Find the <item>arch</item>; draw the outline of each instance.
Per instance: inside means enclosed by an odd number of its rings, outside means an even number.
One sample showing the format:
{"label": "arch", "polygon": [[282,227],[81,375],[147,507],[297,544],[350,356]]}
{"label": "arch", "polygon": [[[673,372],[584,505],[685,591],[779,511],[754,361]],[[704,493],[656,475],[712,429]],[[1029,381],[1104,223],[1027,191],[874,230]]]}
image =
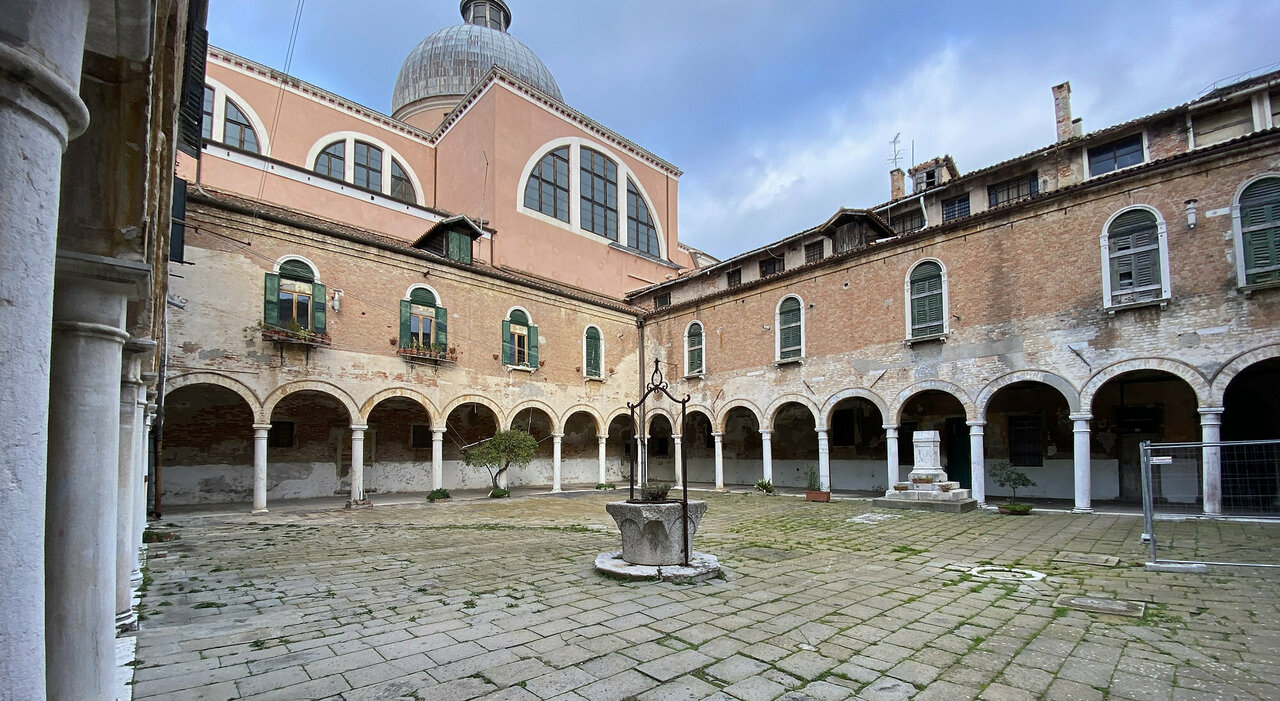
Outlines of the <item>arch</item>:
{"label": "arch", "polygon": [[[909,267],[904,279],[904,307],[907,339],[920,338],[931,338],[940,335],[944,336],[950,332],[950,317],[948,271],[947,267],[939,258],[928,257],[918,260]],[[941,332],[933,332],[916,334],[913,313],[914,309],[912,287],[912,278],[917,269],[928,263],[936,264],[940,270],[941,300],[940,321],[942,328]],[[938,324],[928,324],[933,327]]]}
{"label": "arch", "polygon": [[619,417],[630,417],[630,412],[627,408],[623,407],[614,410],[608,414],[607,414],[603,423],[606,431],[613,421]]}
{"label": "arch", "polygon": [[[693,319],[686,325],[682,339],[682,343],[684,354],[684,370],[686,376],[697,375],[704,375],[706,367],[706,343],[705,326],[699,319]],[[696,325],[698,330],[698,345],[695,349],[691,345],[691,332]],[[691,350],[697,350],[696,368],[690,366],[690,354]]]}
{"label": "arch", "polygon": [[259,156],[270,156],[271,150],[270,138],[265,124],[247,100],[221,82],[206,75],[205,84],[214,89],[214,112],[211,139],[222,144],[225,134],[225,103],[227,99],[231,99],[239,110],[248,118],[254,130],[259,146]]}
{"label": "arch", "polygon": [[1082,388],[1080,394],[1080,406],[1082,410],[1091,412],[1093,398],[1097,391],[1108,381],[1124,373],[1136,370],[1153,370],[1165,372],[1181,378],[1190,385],[1200,406],[1207,406],[1211,399],[1210,386],[1202,374],[1190,365],[1179,361],[1162,358],[1146,358],[1135,358],[1117,362],[1102,369],[1092,375]]}
{"label": "arch", "polygon": [[662,407],[649,407],[646,413],[646,424],[645,431],[646,437],[651,431],[652,425],[655,417],[660,416],[664,417],[671,428],[673,435],[678,435],[679,431],[678,421],[674,418],[672,411]]}
{"label": "arch", "polygon": [[[1137,302],[1154,301],[1154,299],[1168,299],[1171,294],[1167,235],[1165,219],[1156,207],[1146,204],[1133,204],[1124,207],[1111,214],[1105,222],[1099,237],[1102,259],[1102,278],[1104,307],[1109,308]],[[1115,298],[1124,296],[1112,289],[1111,250],[1112,227],[1124,214],[1139,211],[1151,214],[1155,218],[1157,235],[1158,273],[1160,277],[1160,294],[1158,298],[1147,298],[1128,301],[1119,301]],[[1136,286],[1138,274],[1133,272],[1134,283]],[[1132,297],[1140,293],[1134,293],[1127,296]]]}
{"label": "arch", "polygon": [[431,401],[422,393],[415,389],[404,387],[392,387],[380,391],[374,394],[361,405],[360,412],[360,422],[366,424],[372,411],[378,404],[387,399],[399,397],[414,400],[428,413],[433,427],[442,421]]}
{"label": "arch", "polygon": [[516,405],[510,412],[506,422],[509,429],[517,428],[511,424],[519,413],[526,409],[537,409],[543,412],[547,417],[553,433],[561,433],[561,424],[559,420],[559,414],[546,403],[535,399],[527,399]]}
{"label": "arch", "polygon": [[1266,360],[1280,357],[1280,344],[1271,344],[1240,353],[1229,360],[1214,374],[1209,395],[1210,406],[1221,407],[1224,403],[1225,392],[1229,384],[1240,372],[1257,363]]}
{"label": "arch", "polygon": [[[603,334],[598,325],[591,323],[584,328],[582,338],[582,373],[584,377],[596,379],[603,379],[605,367],[604,358],[604,347]],[[593,353],[591,348],[593,340],[595,344],[594,354],[595,368],[592,367],[592,362]],[[592,335],[593,329],[595,333],[593,339]]]}
{"label": "arch", "polygon": [[449,417],[453,411],[465,404],[472,403],[479,404],[486,407],[494,414],[496,422],[499,427],[507,425],[507,421],[504,414],[500,409],[497,404],[487,398],[480,395],[476,395],[469,394],[457,397],[444,406],[440,414],[442,425],[447,423]]}
{"label": "arch", "polygon": [[523,312],[526,318],[526,323],[531,326],[535,325],[532,316],[525,307],[518,306],[513,306],[509,309],[507,311],[503,318],[506,320],[510,320],[512,312],[517,311],[517,310]]}
{"label": "arch", "polygon": [[1066,400],[1071,413],[1079,413],[1081,404],[1079,391],[1069,381],[1054,373],[1048,371],[1028,370],[1022,370],[1009,373],[991,381],[979,392],[975,403],[977,411],[976,418],[980,420],[984,419],[989,404],[996,392],[1005,387],[1018,382],[1036,382],[1048,385],[1057,390]]}
{"label": "arch", "polygon": [[820,407],[812,400],[807,397],[796,394],[785,394],[774,399],[765,411],[764,416],[768,417],[768,427],[762,426],[762,429],[772,430],[778,412],[785,404],[792,403],[800,404],[809,409],[816,426],[821,427],[818,423],[820,413]]}
{"label": "arch", "polygon": [[692,404],[687,405],[686,414],[686,418],[696,412],[703,414],[708,421],[715,427],[714,415],[716,414],[708,407],[703,405],[690,403]]}
{"label": "arch", "polygon": [[248,386],[236,379],[215,373],[207,372],[192,372],[165,379],[165,397],[181,388],[202,384],[207,384],[219,386],[234,392],[246,401],[254,417],[254,422],[260,424],[269,422],[270,413],[264,415],[262,402]]}
{"label": "arch", "polygon": [[278,387],[269,393],[263,404],[264,423],[269,422],[275,407],[283,398],[295,393],[305,391],[314,391],[328,394],[339,401],[348,411],[351,422],[356,424],[364,419],[359,407],[346,391],[327,381],[313,380],[301,380],[287,383]]}
{"label": "arch", "polygon": [[437,290],[431,286],[423,283],[416,283],[409,286],[403,298],[404,299],[411,299],[413,291],[419,289],[423,289],[431,293],[435,300],[435,305],[432,306],[440,307],[447,306],[444,305],[441,297]]}
{"label": "arch", "polygon": [[565,426],[573,415],[579,413],[583,413],[589,415],[595,423],[597,436],[603,435],[608,424],[604,420],[599,411],[594,407],[584,404],[578,404],[571,407],[561,414],[558,420],[560,426]]}
{"label": "arch", "polygon": [[956,384],[942,380],[924,380],[912,384],[898,393],[890,407],[891,411],[890,415],[894,424],[900,424],[902,409],[910,398],[919,393],[932,390],[940,391],[951,395],[961,403],[967,419],[972,420],[976,419],[978,415],[974,404],[968,393]]}
{"label": "arch", "polygon": [[[1243,240],[1244,236],[1243,225],[1241,218],[1241,200],[1244,192],[1261,180],[1272,178],[1280,178],[1280,172],[1270,171],[1253,175],[1241,183],[1236,190],[1231,201],[1232,228],[1233,244],[1235,255],[1235,264],[1237,275],[1237,285],[1242,288],[1249,285],[1246,253]],[[1256,284],[1264,285],[1269,284],[1269,281]]]}
{"label": "arch", "polygon": [[887,423],[891,416],[888,403],[878,394],[868,389],[856,388],[850,388],[835,393],[824,402],[817,417],[817,425],[829,429],[831,413],[840,402],[846,399],[859,398],[865,399],[874,404],[881,414],[882,420]]}
{"label": "arch", "polygon": [[345,153],[343,181],[354,185],[354,142],[359,141],[382,149],[384,159],[379,192],[389,197],[391,192],[390,180],[391,176],[391,168],[390,159],[394,157],[407,175],[414,189],[414,204],[421,204],[420,195],[424,190],[419,177],[403,155],[387,143],[367,133],[343,130],[329,133],[315,141],[309,150],[303,167],[309,171],[314,171],[316,159],[323,150],[339,140],[345,143]]}
{"label": "arch", "polygon": [[313,278],[312,282],[316,284],[323,284],[319,272],[318,266],[306,257],[296,254],[287,254],[278,258],[273,265],[273,272],[278,274],[282,265],[287,262],[292,260],[301,262],[309,267],[313,274]]}
{"label": "arch", "polygon": [[737,399],[727,402],[713,418],[713,422],[716,432],[724,432],[727,415],[732,409],[741,407],[746,409],[752,413],[755,417],[758,425],[763,424],[762,418],[763,412],[753,403],[748,400],[742,399]]}

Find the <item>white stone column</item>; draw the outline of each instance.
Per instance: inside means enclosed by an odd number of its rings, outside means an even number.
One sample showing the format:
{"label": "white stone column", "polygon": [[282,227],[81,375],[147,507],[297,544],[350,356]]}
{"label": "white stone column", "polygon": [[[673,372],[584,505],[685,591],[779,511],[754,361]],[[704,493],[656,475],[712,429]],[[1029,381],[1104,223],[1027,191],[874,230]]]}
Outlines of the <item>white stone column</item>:
{"label": "white stone column", "polygon": [[715,489],[718,491],[724,491],[724,472],[723,449],[723,432],[713,432],[715,461]]}
{"label": "white stone column", "polygon": [[350,497],[348,507],[355,507],[364,505],[366,501],[363,483],[364,461],[364,433],[367,429],[368,425],[360,425],[352,424],[351,429],[351,454],[350,477]]}
{"label": "white stone column", "polygon": [[446,427],[432,427],[432,463],[431,482],[432,490],[443,489],[443,477],[442,473],[443,465],[443,439],[446,431]]}
{"label": "white stone column", "polygon": [[827,429],[823,428],[817,429],[818,445],[818,470],[822,491],[831,491],[829,445]]}
{"label": "white stone column", "polygon": [[971,495],[981,508],[985,503],[985,448],[984,431],[985,421],[966,421],[970,429],[969,437],[970,443],[970,469]]}
{"label": "white stone column", "polygon": [[683,451],[682,444],[682,436],[674,433],[672,437],[674,446],[674,484],[677,489],[683,486],[682,465],[682,455]]}
{"label": "white stone column", "polygon": [[607,482],[607,474],[606,451],[607,436],[598,436],[598,484],[603,484]]}
{"label": "white stone column", "polygon": [[553,479],[552,492],[557,493],[562,491],[562,439],[564,434],[560,433],[552,433],[553,445]]}
{"label": "white stone column", "polygon": [[1089,413],[1075,413],[1068,416],[1074,423],[1073,432],[1074,500],[1073,513],[1091,513],[1091,481],[1092,473],[1091,450],[1091,433],[1090,422],[1093,416]]}
{"label": "white stone column", "polygon": [[4,566],[0,570],[0,592],[4,593],[5,614],[0,625],[0,688],[33,699],[46,698],[46,458],[49,435],[51,319],[62,156],[68,141],[84,130],[89,115],[78,93],[90,0],[5,0],[0,6],[0,110],[0,288],[0,328],[6,329],[4,360],[0,365],[0,463],[5,469],[5,486],[0,491],[0,533],[4,534]]}
{"label": "white stone column", "polygon": [[886,432],[887,473],[888,483],[885,490],[892,490],[894,484],[900,481],[898,438],[898,427],[895,425],[882,425]]}
{"label": "white stone column", "polygon": [[647,467],[648,460],[647,449],[647,436],[636,435],[636,456],[637,474],[636,476],[637,484],[644,484],[648,482]]}
{"label": "white stone column", "polygon": [[141,583],[141,566],[143,562],[142,540],[146,525],[147,503],[147,485],[149,477],[150,458],[149,454],[151,425],[154,418],[155,405],[150,403],[148,397],[157,380],[156,373],[142,373],[144,386],[139,388],[135,417],[139,429],[135,431],[135,453],[136,467],[133,502],[133,534],[131,540],[133,547],[132,559],[131,582],[136,585]]}
{"label": "white stone column", "polygon": [[257,514],[267,513],[268,435],[271,428],[271,423],[253,424],[254,436],[254,480],[252,513]]}
{"label": "white stone column", "polygon": [[767,481],[772,482],[773,478],[772,459],[771,436],[772,431],[767,429],[761,429],[759,432],[761,436],[762,444],[762,479]]}
{"label": "white stone column", "polygon": [[1203,508],[1205,515],[1216,516],[1222,514],[1221,463],[1221,448],[1217,445],[1207,445],[1220,443],[1221,437],[1221,419],[1224,407],[1202,407],[1198,409],[1201,420],[1202,442],[1206,444],[1202,449]]}
{"label": "white stone column", "polygon": [[53,300],[53,328],[49,394],[47,510],[45,528],[45,645],[47,694],[50,699],[105,700],[114,698],[116,586],[117,489],[119,480],[122,355],[128,333],[124,330],[127,302],[150,272],[145,266],[90,256],[67,254],[58,256],[56,287]]}
{"label": "white stone column", "polygon": [[136,628],[136,615],[132,608],[132,584],[131,577],[137,549],[133,544],[134,524],[134,499],[136,470],[136,434],[140,432],[141,426],[136,421],[138,391],[143,387],[140,376],[141,349],[134,346],[135,341],[129,341],[123,359],[120,385],[118,458],[117,463],[115,546],[115,624],[117,629],[130,630]]}

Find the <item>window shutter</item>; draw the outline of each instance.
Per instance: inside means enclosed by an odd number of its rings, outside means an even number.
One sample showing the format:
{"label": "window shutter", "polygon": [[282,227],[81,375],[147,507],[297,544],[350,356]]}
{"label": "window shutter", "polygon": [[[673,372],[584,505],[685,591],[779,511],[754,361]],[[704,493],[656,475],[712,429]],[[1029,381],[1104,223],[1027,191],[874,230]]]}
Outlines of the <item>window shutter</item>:
{"label": "window shutter", "polygon": [[689,354],[689,367],[687,370],[689,374],[699,373],[703,372],[703,351],[701,347],[690,349]]}
{"label": "window shutter", "polygon": [[410,294],[409,301],[414,304],[431,307],[436,306],[437,300],[430,290],[423,288],[415,288]]}
{"label": "window shutter", "polygon": [[1141,287],[1160,284],[1160,280],[1158,256],[1156,250],[1149,250],[1133,255],[1134,286]]}
{"label": "window shutter", "polygon": [[326,286],[321,284],[313,284],[312,311],[312,330],[317,334],[323,334],[327,333],[326,324],[326,317],[327,299]]}
{"label": "window shutter", "polygon": [[535,368],[539,367],[538,354],[538,330],[536,326],[528,326],[528,366]]}
{"label": "window shutter", "polygon": [[600,338],[598,332],[593,328],[587,330],[586,337],[586,374],[591,377],[601,377],[601,359]]}
{"label": "window shutter", "polygon": [[447,309],[442,307],[435,307],[435,332],[434,343],[447,350],[448,346],[447,334],[448,318]]}
{"label": "window shutter", "polygon": [[400,307],[399,336],[399,347],[406,348],[411,346],[411,310],[412,302],[409,300],[400,300]]}
{"label": "window shutter", "polygon": [[274,273],[269,273],[265,275],[264,293],[264,304],[263,323],[267,326],[279,326],[278,304],[279,298],[279,275]]}
{"label": "window shutter", "polygon": [[315,277],[313,272],[309,265],[299,260],[293,259],[284,262],[280,265],[279,274],[284,277],[304,282],[313,282]]}
{"label": "window shutter", "polygon": [[511,330],[511,321],[507,320],[503,320],[501,329],[502,355],[502,363],[509,366],[514,364],[514,347],[512,343]]}

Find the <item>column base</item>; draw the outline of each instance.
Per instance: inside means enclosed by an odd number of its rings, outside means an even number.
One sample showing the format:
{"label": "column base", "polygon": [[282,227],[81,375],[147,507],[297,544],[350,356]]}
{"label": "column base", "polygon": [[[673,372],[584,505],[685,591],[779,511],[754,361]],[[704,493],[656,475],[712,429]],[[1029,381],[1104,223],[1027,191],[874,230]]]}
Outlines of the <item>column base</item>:
{"label": "column base", "polygon": [[1071,513],[1076,514],[1091,514],[1095,511],[1090,507],[1076,507],[1071,510]]}
{"label": "column base", "polygon": [[562,493],[563,491],[562,489],[558,488],[554,488],[550,490],[550,493]]}
{"label": "column base", "polygon": [[136,569],[131,572],[130,579],[131,584],[135,586],[139,585],[142,581],[143,577],[141,571]]}
{"label": "column base", "polygon": [[138,620],[136,612],[132,608],[126,612],[117,613],[115,619],[115,626],[118,633],[124,633],[138,630]]}
{"label": "column base", "polygon": [[358,509],[367,508],[372,506],[372,501],[366,499],[356,501],[348,500],[345,506],[348,509]]}
{"label": "column base", "polygon": [[266,507],[259,509],[252,509],[251,512],[252,515],[266,514],[270,512]]}

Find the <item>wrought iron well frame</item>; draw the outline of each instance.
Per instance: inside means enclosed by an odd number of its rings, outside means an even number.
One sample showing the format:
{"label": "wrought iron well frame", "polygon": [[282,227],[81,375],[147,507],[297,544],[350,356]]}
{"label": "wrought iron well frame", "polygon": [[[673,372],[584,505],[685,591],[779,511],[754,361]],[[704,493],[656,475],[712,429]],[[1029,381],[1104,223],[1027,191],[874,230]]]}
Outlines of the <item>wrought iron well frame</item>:
{"label": "wrought iron well frame", "polygon": [[[671,393],[660,369],[660,360],[655,358],[653,372],[643,394],[636,403],[627,403],[636,437],[645,436],[645,440],[638,440],[637,450],[632,451],[629,480],[629,492],[628,503],[639,503],[634,496],[637,464],[640,450],[645,449],[647,458],[647,427],[641,427],[636,411],[644,408],[651,395],[659,393],[680,406],[680,415],[679,419],[680,435],[683,436],[686,419],[687,405],[691,398],[687,393],[683,399],[678,399]],[[682,493],[680,501],[682,516],[682,542],[683,566],[689,566],[690,551],[688,511],[688,487],[687,454],[682,450],[680,463],[674,467],[679,471]]]}

